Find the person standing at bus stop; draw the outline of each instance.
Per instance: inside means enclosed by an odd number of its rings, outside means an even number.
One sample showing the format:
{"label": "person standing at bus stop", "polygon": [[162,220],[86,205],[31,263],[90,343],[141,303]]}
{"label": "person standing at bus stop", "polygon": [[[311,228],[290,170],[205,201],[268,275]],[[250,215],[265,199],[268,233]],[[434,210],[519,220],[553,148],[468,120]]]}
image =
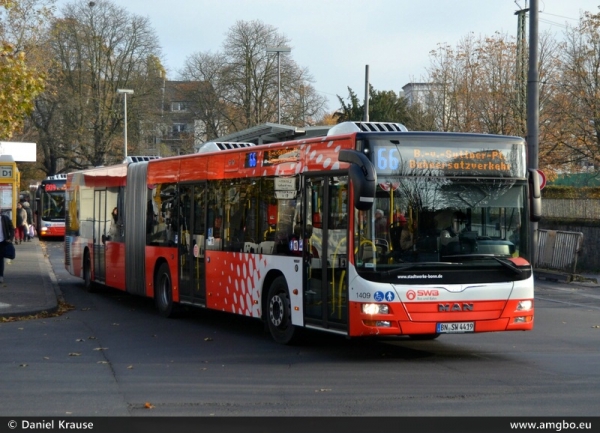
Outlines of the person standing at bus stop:
{"label": "person standing at bus stop", "polygon": [[25,239],[25,235],[27,231],[27,213],[23,207],[22,203],[17,203],[16,221],[16,225],[15,236],[16,234],[15,244],[21,244],[24,239]]}
{"label": "person standing at bus stop", "polygon": [[27,231],[25,234],[25,238],[29,243],[34,236],[33,214],[30,205],[28,201],[24,201],[22,204],[23,207],[26,212],[27,216]]}
{"label": "person standing at bus stop", "polygon": [[[4,214],[0,214],[0,219],[0,283],[4,283],[3,275],[4,271],[5,264],[4,262],[5,258],[14,259],[14,247],[12,244],[15,232],[12,222],[10,218]],[[9,253],[9,249],[13,251]]]}

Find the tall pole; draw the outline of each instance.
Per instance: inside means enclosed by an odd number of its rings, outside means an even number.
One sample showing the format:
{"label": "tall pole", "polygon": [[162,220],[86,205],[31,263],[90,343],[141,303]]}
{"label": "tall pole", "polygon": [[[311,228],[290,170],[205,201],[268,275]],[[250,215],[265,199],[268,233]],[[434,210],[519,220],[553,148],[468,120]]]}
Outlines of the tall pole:
{"label": "tall pole", "polygon": [[125,92],[124,97],[124,158],[126,159],[128,154],[127,131],[127,95]]}
{"label": "tall pole", "polygon": [[527,98],[526,97],[527,68],[526,66],[527,62],[526,47],[527,47],[525,26],[528,9],[527,8],[514,12],[518,17],[517,42],[517,57],[516,80],[517,108],[519,125],[518,127],[519,135],[525,135],[526,111]]}
{"label": "tall pole", "polygon": [[278,124],[281,124],[281,107],[280,103],[281,89],[280,67],[280,51],[278,51],[277,54],[277,59],[278,79]]}
{"label": "tall pole", "polygon": [[[529,17],[530,23],[529,63],[527,87],[527,127],[528,167],[537,170],[539,167],[539,143],[538,139],[539,133],[539,83],[538,60],[538,19],[539,13],[538,0],[531,0]],[[538,231],[538,223],[533,221],[530,235],[532,252],[531,257],[535,264],[537,257]]]}
{"label": "tall pole", "polygon": [[276,47],[266,47],[266,53],[277,53],[277,60],[278,82],[278,95],[277,93],[278,101],[278,123],[281,124],[281,107],[280,102],[281,90],[280,67],[280,53],[291,53],[291,48],[283,46],[278,46]]}
{"label": "tall pole", "polygon": [[117,89],[117,93],[125,95],[124,96],[124,159],[126,159],[128,154],[127,131],[127,96],[128,94],[132,94],[135,92],[131,89]]}
{"label": "tall pole", "polygon": [[369,120],[369,65],[366,65],[365,72],[365,96],[364,111],[363,120],[366,122],[370,121]]}

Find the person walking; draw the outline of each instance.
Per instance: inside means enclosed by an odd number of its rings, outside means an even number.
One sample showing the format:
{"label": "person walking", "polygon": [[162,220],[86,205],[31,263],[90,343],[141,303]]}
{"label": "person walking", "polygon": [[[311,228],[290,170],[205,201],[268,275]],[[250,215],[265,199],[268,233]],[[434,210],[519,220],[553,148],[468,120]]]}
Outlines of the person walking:
{"label": "person walking", "polygon": [[22,205],[26,212],[27,216],[27,222],[28,228],[26,233],[25,236],[26,241],[30,242],[34,235],[33,228],[33,214],[30,205],[28,201],[23,201]]}
{"label": "person walking", "polygon": [[[10,218],[4,214],[1,214],[0,217],[1,228],[0,229],[0,283],[4,283],[4,278],[3,278],[5,263],[5,258],[14,258],[14,247],[12,244],[15,232],[12,222]],[[8,253],[10,248],[12,252]]]}
{"label": "person walking", "polygon": [[15,244],[21,244],[24,239],[25,239],[25,235],[27,231],[27,213],[23,207],[22,203],[17,203],[16,222],[16,235]]}

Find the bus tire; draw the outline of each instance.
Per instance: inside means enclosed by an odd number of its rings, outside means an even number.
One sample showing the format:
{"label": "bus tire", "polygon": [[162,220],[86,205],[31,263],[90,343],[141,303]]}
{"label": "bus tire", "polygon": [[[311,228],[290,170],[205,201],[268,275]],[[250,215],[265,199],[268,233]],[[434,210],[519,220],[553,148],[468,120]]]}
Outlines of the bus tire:
{"label": "bus tire", "polygon": [[288,287],[285,278],[279,275],[272,283],[269,289],[267,297],[267,315],[266,319],[270,333],[275,341],[280,344],[289,344],[293,342],[297,334],[297,328],[292,324],[291,315],[291,302]]}
{"label": "bus tire", "polygon": [[164,317],[173,317],[174,313],[174,306],[172,292],[172,282],[169,267],[167,263],[162,263],[159,268],[155,278],[155,303],[160,315]]}
{"label": "bus tire", "polygon": [[89,251],[86,250],[84,254],[83,265],[83,284],[86,291],[91,293],[95,291],[95,286],[93,280],[92,282],[91,260],[90,256]]}
{"label": "bus tire", "polygon": [[413,340],[424,341],[432,340],[436,339],[441,335],[438,333],[435,333],[431,334],[417,334],[409,335],[409,338]]}

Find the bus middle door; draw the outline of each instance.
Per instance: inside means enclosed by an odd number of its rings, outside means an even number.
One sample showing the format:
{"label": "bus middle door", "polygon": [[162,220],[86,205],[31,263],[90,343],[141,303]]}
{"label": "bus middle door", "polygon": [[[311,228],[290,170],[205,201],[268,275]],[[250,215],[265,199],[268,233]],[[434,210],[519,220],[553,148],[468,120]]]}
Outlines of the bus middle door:
{"label": "bus middle door", "polygon": [[179,229],[179,247],[180,261],[179,265],[180,297],[181,302],[197,305],[205,306],[206,302],[205,261],[204,262],[206,230],[206,182],[198,184],[179,185],[181,223]]}
{"label": "bus middle door", "polygon": [[105,255],[105,246],[106,236],[108,232],[107,223],[110,224],[107,215],[106,190],[94,190],[94,207],[93,230],[93,257],[94,281],[105,283],[106,278]]}

